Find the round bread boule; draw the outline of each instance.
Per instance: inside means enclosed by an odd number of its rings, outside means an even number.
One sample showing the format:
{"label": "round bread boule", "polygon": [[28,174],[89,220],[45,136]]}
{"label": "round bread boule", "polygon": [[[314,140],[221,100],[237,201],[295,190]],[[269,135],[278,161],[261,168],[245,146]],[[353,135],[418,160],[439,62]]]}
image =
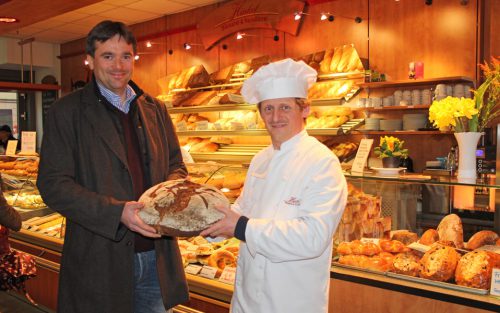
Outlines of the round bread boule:
{"label": "round bread boule", "polygon": [[144,207],[139,213],[139,217],[146,223],[156,228],[159,233],[170,236],[193,236],[197,235],[212,224],[225,216],[214,208],[218,206],[229,207],[229,202],[222,192],[213,186],[195,183],[184,179],[163,182],[154,186],[149,189],[140,197],[139,202],[144,203]]}

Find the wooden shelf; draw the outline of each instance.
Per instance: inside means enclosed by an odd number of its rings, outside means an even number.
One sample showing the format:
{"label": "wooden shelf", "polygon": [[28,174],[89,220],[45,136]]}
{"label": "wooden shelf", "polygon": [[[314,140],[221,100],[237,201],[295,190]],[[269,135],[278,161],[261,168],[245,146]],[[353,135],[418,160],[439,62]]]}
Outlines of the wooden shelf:
{"label": "wooden shelf", "polygon": [[355,130],[351,132],[351,134],[372,135],[447,135],[452,134],[454,133],[450,131],[444,132],[436,130],[437,131],[403,131],[405,130],[397,131],[384,131],[378,130],[380,131],[362,130]]}
{"label": "wooden shelf", "polygon": [[401,111],[408,110],[412,110],[429,109],[431,105],[409,105],[407,106],[396,106],[376,107],[372,107],[364,108],[366,107],[359,108],[353,107],[352,110],[356,111],[377,112],[390,111],[394,111],[403,110]]}
{"label": "wooden shelf", "polygon": [[37,91],[61,90],[61,85],[41,84],[20,83],[16,82],[0,82],[0,90],[16,90]]}
{"label": "wooden shelf", "polygon": [[364,88],[387,88],[394,87],[415,86],[419,86],[432,85],[442,83],[446,84],[447,83],[470,83],[474,84],[474,82],[471,78],[463,76],[455,76],[453,77],[442,77],[438,78],[418,79],[413,79],[415,80],[410,79],[406,80],[390,81],[379,82],[363,83],[358,84],[359,87]]}
{"label": "wooden shelf", "polygon": [[247,110],[257,111],[257,105],[246,104],[234,105],[229,104],[229,105],[198,106],[186,107],[173,107],[167,109],[170,114],[187,113],[213,112],[224,111]]}

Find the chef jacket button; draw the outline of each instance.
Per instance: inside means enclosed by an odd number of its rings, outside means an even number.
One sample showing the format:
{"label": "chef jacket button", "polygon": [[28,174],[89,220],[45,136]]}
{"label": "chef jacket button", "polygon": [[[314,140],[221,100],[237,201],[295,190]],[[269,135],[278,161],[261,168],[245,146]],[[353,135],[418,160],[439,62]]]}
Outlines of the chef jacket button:
{"label": "chef jacket button", "polygon": [[127,246],[131,246],[132,244],[132,242],[131,241],[127,241],[126,244]]}

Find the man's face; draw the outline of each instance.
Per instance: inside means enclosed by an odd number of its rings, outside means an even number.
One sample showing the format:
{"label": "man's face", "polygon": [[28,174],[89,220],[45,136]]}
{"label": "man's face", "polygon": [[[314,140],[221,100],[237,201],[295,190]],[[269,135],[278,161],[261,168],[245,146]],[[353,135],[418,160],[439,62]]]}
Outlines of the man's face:
{"label": "man's face", "polygon": [[8,132],[4,131],[0,131],[0,139],[1,141],[5,141],[8,137]]}
{"label": "man's face", "polygon": [[87,60],[91,69],[92,69],[97,80],[110,90],[116,94],[125,97],[125,93],[126,87],[132,76],[134,65],[134,58],[133,47],[131,44],[127,44],[125,40],[118,35],[116,35],[104,42],[95,41],[95,52],[94,57],[87,55]]}
{"label": "man's face", "polygon": [[286,141],[302,131],[304,127],[304,123],[303,119],[306,118],[309,113],[309,106],[303,109],[296,103],[295,98],[281,98],[277,99],[264,100],[260,104],[260,113],[262,118],[271,137],[273,145],[276,149],[279,149],[282,143]]}

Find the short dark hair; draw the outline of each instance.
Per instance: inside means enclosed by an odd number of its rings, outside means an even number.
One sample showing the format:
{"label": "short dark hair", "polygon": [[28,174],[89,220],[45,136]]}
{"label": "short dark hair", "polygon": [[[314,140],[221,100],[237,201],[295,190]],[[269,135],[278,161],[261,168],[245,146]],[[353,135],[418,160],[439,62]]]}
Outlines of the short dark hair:
{"label": "short dark hair", "polygon": [[124,39],[127,44],[132,44],[134,54],[138,53],[137,52],[137,43],[135,37],[131,31],[124,23],[110,20],[106,20],[101,22],[94,26],[87,36],[86,45],[86,53],[94,58],[95,50],[95,45],[96,41],[103,43],[116,35],[118,35]]}

